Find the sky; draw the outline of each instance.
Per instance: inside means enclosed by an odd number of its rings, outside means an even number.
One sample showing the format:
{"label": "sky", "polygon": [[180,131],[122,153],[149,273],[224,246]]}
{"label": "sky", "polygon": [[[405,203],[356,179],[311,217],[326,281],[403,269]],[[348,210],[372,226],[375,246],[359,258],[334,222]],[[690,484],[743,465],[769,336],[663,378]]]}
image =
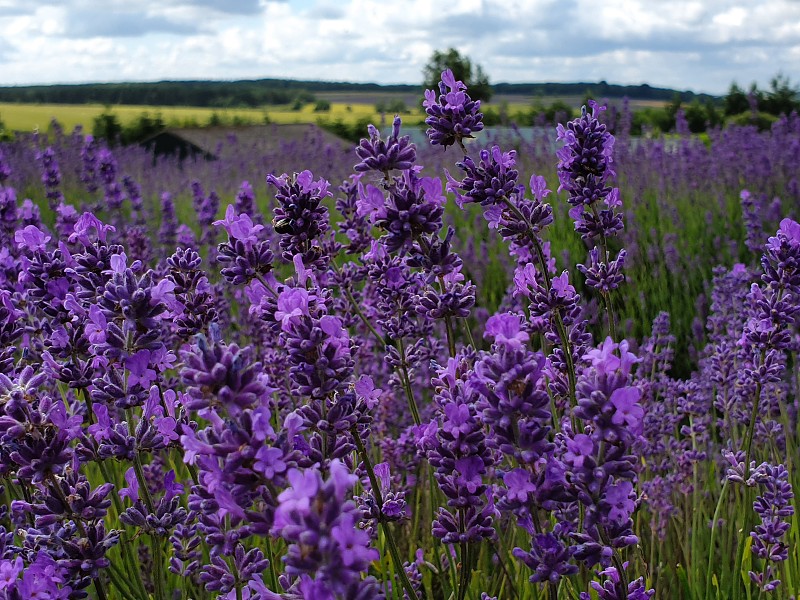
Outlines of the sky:
{"label": "sky", "polygon": [[180,79],[239,79],[282,78],[385,83],[421,83],[422,69],[434,50],[454,47],[484,68],[492,82],[544,82],[605,81],[623,84],[641,84],[723,94],[734,79],[744,87],[754,80],[763,88],[779,70],[795,83],[800,82],[800,0],[331,0],[0,0],[0,85]]}

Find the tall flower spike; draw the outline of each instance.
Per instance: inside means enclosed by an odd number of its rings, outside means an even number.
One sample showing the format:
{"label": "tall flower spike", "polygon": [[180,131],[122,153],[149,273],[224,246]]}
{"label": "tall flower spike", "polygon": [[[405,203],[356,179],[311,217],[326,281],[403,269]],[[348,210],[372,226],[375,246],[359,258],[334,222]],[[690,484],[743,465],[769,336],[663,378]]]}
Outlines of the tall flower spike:
{"label": "tall flower spike", "polygon": [[329,259],[322,247],[322,237],[330,230],[328,210],[323,202],[325,198],[333,195],[328,190],[329,183],[323,179],[314,181],[312,171],[306,170],[291,176],[286,174],[276,177],[270,174],[266,179],[268,184],[276,188],[275,197],[279,205],[274,210],[274,229],[280,236],[279,243],[284,260],[291,261],[296,254],[300,254],[305,265],[323,267]]}
{"label": "tall flower spike", "polygon": [[[575,221],[575,227],[584,239],[613,236],[623,229],[622,216],[614,210],[621,205],[618,190],[608,185],[610,179],[614,177],[613,158],[614,137],[607,130],[606,126],[599,121],[598,114],[601,109],[596,102],[590,101],[591,112],[584,106],[580,117],[564,125],[559,124],[557,128],[557,140],[565,143],[557,153],[558,161],[559,191],[564,190],[568,192],[568,201],[573,207],[569,214]],[[606,206],[601,208],[601,202]]]}
{"label": "tall flower spike", "polygon": [[516,151],[502,152],[499,146],[495,145],[489,150],[481,150],[479,164],[469,157],[455,164],[466,174],[462,182],[457,181],[445,170],[448,182],[446,190],[456,194],[456,203],[463,208],[464,204],[472,202],[479,203],[483,206],[488,207],[496,204],[518,192],[518,172],[515,168]]}
{"label": "tall flower spike", "polygon": [[449,68],[442,72],[438,98],[435,90],[425,90],[425,99],[422,104],[428,116],[425,120],[426,124],[430,126],[426,133],[432,145],[442,145],[445,149],[450,145],[457,144],[463,149],[463,139],[474,138],[472,134],[483,130],[483,114],[479,112],[480,108],[480,101],[473,101],[466,92],[467,87],[463,82],[455,80],[454,74]]}
{"label": "tall flower spike", "polygon": [[364,172],[372,170],[381,172],[385,174],[394,169],[401,170],[408,170],[414,165],[416,158],[416,146],[410,142],[410,136],[400,136],[401,117],[395,116],[391,133],[385,141],[380,138],[380,132],[372,125],[368,125],[369,139],[363,138],[355,149],[356,154],[362,160],[353,168],[357,172]]}

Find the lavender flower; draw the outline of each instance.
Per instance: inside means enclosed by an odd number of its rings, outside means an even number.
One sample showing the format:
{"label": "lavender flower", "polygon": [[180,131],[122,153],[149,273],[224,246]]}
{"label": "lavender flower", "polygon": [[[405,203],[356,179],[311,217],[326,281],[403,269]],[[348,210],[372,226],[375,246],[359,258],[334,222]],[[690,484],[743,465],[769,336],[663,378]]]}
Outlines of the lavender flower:
{"label": "lavender flower", "polygon": [[330,463],[329,475],[325,480],[315,468],[304,471],[293,470],[288,473],[290,487],[279,496],[279,503],[275,516],[274,532],[290,544],[284,559],[286,573],[300,589],[311,587],[320,595],[303,597],[326,597],[320,594],[351,594],[357,590],[369,588],[376,598],[381,595],[373,578],[362,578],[370,563],[378,558],[378,552],[369,547],[369,535],[356,527],[356,505],[345,498],[357,479],[341,462],[335,460]]}
{"label": "lavender flower", "polygon": [[328,190],[329,183],[323,179],[314,181],[312,172],[307,170],[290,176],[285,173],[279,177],[267,175],[267,183],[276,188],[276,198],[278,205],[274,211],[273,227],[280,238],[279,242],[285,260],[291,261],[295,254],[301,254],[305,265],[323,266],[328,260],[322,247],[321,238],[329,231],[328,209],[322,203],[323,199],[332,195]]}
{"label": "lavender flower", "polygon": [[[755,481],[766,489],[756,499],[753,506],[761,521],[750,534],[753,541],[752,548],[753,554],[765,561],[779,563],[788,560],[789,548],[782,539],[792,526],[784,519],[794,514],[792,486],[789,482],[789,474],[783,465],[774,466],[763,464],[754,474]],[[780,585],[780,579],[772,579],[775,566],[769,565],[765,572],[769,572],[766,578],[761,574],[750,572],[750,577],[763,590],[768,592],[773,591]]]}
{"label": "lavender flower", "polygon": [[[566,128],[559,124],[557,140],[564,140],[565,145],[557,153],[559,159],[558,170],[560,185],[559,189],[568,191],[568,201],[573,207],[569,214],[575,221],[575,228],[585,239],[610,238],[622,230],[622,216],[614,210],[621,205],[618,189],[606,185],[615,175],[612,165],[614,138],[598,119],[600,107],[591,101],[591,113],[584,106],[580,117],[568,123]],[[600,208],[600,203],[605,204],[605,208]]]}
{"label": "lavender flower", "polygon": [[513,194],[519,194],[517,182],[519,172],[514,168],[516,163],[516,151],[502,152],[499,146],[495,145],[489,150],[480,150],[480,160],[478,164],[471,158],[467,156],[461,161],[455,164],[466,174],[462,181],[458,181],[445,171],[448,180],[447,191],[455,193],[456,197],[456,203],[461,207],[470,202],[480,203],[485,208],[499,203]]}
{"label": "lavender flower", "polygon": [[372,125],[368,126],[369,139],[362,139],[354,151],[361,160],[353,169],[357,172],[364,172],[372,170],[382,172],[388,177],[389,171],[396,169],[401,171],[410,169],[414,165],[416,158],[416,146],[410,142],[410,136],[400,136],[401,120],[399,116],[395,116],[391,133],[385,141],[381,139],[379,131]]}
{"label": "lavender flower", "polygon": [[466,92],[467,86],[462,82],[456,80],[451,70],[447,68],[441,75],[438,98],[435,90],[425,90],[425,99],[422,104],[428,116],[424,122],[430,126],[427,133],[432,145],[441,145],[446,149],[448,145],[458,144],[463,150],[463,139],[474,138],[472,134],[483,130],[483,114],[479,112],[480,108],[480,101],[473,101]]}
{"label": "lavender flower", "polygon": [[388,252],[408,250],[415,239],[425,234],[437,233],[442,227],[443,206],[446,200],[443,194],[441,181],[437,178],[419,177],[414,170],[408,170],[388,184],[388,197],[378,188],[371,185],[359,186],[358,215],[367,217],[377,226],[385,231],[384,241]]}

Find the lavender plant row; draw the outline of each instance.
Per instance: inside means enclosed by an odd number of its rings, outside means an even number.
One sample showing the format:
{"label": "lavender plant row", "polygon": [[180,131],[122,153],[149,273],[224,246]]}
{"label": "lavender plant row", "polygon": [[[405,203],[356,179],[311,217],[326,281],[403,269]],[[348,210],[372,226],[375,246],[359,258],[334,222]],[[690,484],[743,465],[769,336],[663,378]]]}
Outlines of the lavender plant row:
{"label": "lavender plant row", "polygon": [[[771,133],[786,146],[786,181],[751,176],[740,198],[746,251],[761,260],[715,267],[693,345],[677,344],[667,311],[648,325],[626,322],[638,277],[657,262],[641,244],[649,234],[631,230],[627,190],[618,186],[619,145],[609,129],[614,123],[595,102],[556,131],[556,194],[542,172],[520,176],[525,147],[467,143],[484,134],[479,102],[446,70],[438,89],[425,92],[429,148],[418,149],[402,131],[399,117],[385,139],[373,126],[349,158],[353,173],[337,187],[302,164],[264,178],[274,200],[267,214],[246,181],[228,206],[198,180],[190,186],[197,229],[178,224],[186,205],[166,191],[153,211],[150,192],[119,167],[128,162],[95,140],[75,134],[60,146],[12,144],[0,152],[0,599],[256,599],[617,600],[795,597],[800,586],[800,533],[795,512],[800,292],[800,224],[764,211],[764,193],[795,194],[799,126],[794,116]],[[480,301],[482,280],[493,273],[491,265],[509,267],[508,289],[492,307]],[[477,216],[501,251],[484,264],[459,230],[476,231]],[[44,201],[20,200],[13,184],[29,181],[34,165]],[[553,250],[562,238],[568,228],[574,240],[568,257]],[[626,138],[621,160],[637,165],[636,145]],[[75,193],[61,181],[64,168],[82,185]],[[700,161],[704,150],[687,141],[683,151]],[[685,378],[672,365],[692,365]],[[629,333],[647,327],[644,340]]]}

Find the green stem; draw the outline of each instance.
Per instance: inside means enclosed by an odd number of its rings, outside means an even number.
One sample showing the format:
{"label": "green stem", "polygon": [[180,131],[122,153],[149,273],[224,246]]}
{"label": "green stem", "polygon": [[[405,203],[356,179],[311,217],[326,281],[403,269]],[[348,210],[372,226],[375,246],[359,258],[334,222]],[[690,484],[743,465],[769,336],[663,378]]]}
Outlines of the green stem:
{"label": "green stem", "polygon": [[451,358],[455,357],[456,353],[456,347],[455,343],[453,327],[450,315],[446,315],[444,319],[445,323],[447,340],[448,340],[448,344],[449,354]]}
{"label": "green stem", "polygon": [[519,599],[519,594],[514,584],[513,579],[508,569],[505,561],[501,555],[498,547],[494,544],[490,542],[490,546],[493,550],[496,557],[503,573],[505,579],[508,583],[510,587],[509,588],[512,592],[515,598]]}
{"label": "green stem", "polygon": [[[151,535],[154,565],[154,575],[153,579],[155,588],[155,596],[156,600],[166,600],[165,589],[162,548],[161,543],[157,536]],[[135,473],[147,507],[151,514],[155,514],[155,505],[146,482],[141,461],[138,452],[135,452],[133,461]],[[130,419],[131,415],[129,410],[128,418]]]}
{"label": "green stem", "polygon": [[390,528],[382,512],[383,500],[378,481],[365,447],[356,426],[352,426],[351,433],[353,438],[360,458],[367,472],[379,513],[378,520],[384,532],[390,554],[402,586],[411,600],[419,600],[412,585],[404,568],[402,559]]}
{"label": "green stem", "polygon": [[401,337],[397,341],[401,361],[400,368],[401,379],[406,395],[409,406],[415,425],[421,425],[421,419],[413,394],[411,387],[410,380],[406,364],[406,359],[405,348]]}
{"label": "green stem", "polygon": [[137,600],[137,596],[128,586],[125,582],[126,574],[121,571],[112,561],[109,566],[109,579],[114,586],[126,600]]}
{"label": "green stem", "polygon": [[[458,590],[458,600],[465,600],[467,590],[469,583],[470,568],[468,562],[468,550],[469,544],[465,543],[461,543],[461,567]],[[463,520],[463,515],[459,515],[462,522],[462,531],[464,527]]]}
{"label": "green stem", "polygon": [[[148,599],[149,597],[141,577],[141,572],[136,566],[136,562],[133,557],[127,544],[124,540],[120,540],[120,548],[126,567],[129,577],[133,578],[139,594],[141,598]],[[105,462],[99,460],[97,464],[105,482],[114,483],[114,489],[111,496],[113,505],[118,515],[122,514],[123,510],[122,504],[118,494],[116,480],[112,478],[106,467]]]}
{"label": "green stem", "polygon": [[350,290],[342,286],[342,288],[353,310],[379,343],[385,345],[385,340],[379,333],[365,315],[358,305]]}
{"label": "green stem", "polygon": [[617,339],[615,322],[612,310],[610,293],[606,292],[602,292],[601,295],[603,299],[604,305],[606,310],[609,328],[609,335],[613,341]]}
{"label": "green stem", "polygon": [[[451,358],[455,357],[456,353],[456,348],[453,323],[452,322],[451,315],[447,314],[444,318],[449,352]],[[440,293],[444,294],[446,287],[444,276],[439,276]]]}
{"label": "green stem", "polygon": [[[533,226],[527,218],[509,199],[504,197],[503,202],[519,220],[525,223],[527,229],[527,233],[535,249],[539,265],[539,270],[543,276],[545,290],[549,293],[552,287],[552,285],[546,259],[538,237]],[[569,339],[560,311],[554,309],[553,314],[556,323],[556,327],[562,346],[567,364],[567,374],[569,383],[571,404],[573,407],[577,404],[576,395],[576,378]]]}
{"label": "green stem", "polygon": [[[760,401],[761,391],[761,385],[759,382],[756,386],[755,396],[753,400],[753,405],[745,441],[745,455],[744,476],[745,482],[749,476],[751,456],[752,443],[754,435],[755,424],[758,417],[758,412]],[[763,350],[761,363],[763,364],[764,356]]]}
{"label": "green stem", "polygon": [[478,350],[474,340],[470,325],[469,324],[468,319],[464,319],[465,330],[469,344],[471,345],[473,349]]}

